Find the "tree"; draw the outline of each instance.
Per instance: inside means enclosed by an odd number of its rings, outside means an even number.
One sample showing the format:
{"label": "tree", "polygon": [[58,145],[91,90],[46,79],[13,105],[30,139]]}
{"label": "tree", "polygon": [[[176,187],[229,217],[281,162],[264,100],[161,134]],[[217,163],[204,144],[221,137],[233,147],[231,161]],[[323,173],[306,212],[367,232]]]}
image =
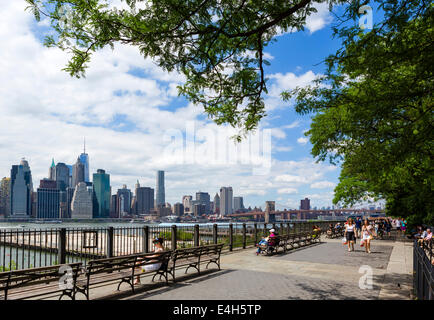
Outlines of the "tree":
{"label": "tree", "polygon": [[[353,23],[359,16],[358,9],[369,1],[319,0],[155,0],[151,1],[125,0],[128,9],[110,9],[105,2],[96,0],[27,0],[37,20],[44,14],[57,34],[46,38],[45,45],[71,51],[72,57],[65,69],[72,76],[83,76],[92,53],[106,46],[113,46],[116,42],[137,46],[144,57],[152,57],[159,66],[168,71],[176,70],[186,76],[186,83],[179,87],[179,92],[195,103],[203,105],[207,114],[219,124],[227,123],[244,131],[254,130],[265,113],[263,95],[267,93],[267,79],[263,67],[269,63],[264,58],[264,49],[273,41],[278,33],[303,29],[306,17],[315,11],[314,4],[328,3],[331,10],[338,5],[346,4],[336,17],[339,22],[334,28],[335,35],[342,39],[342,48],[326,59],[327,72],[312,86],[281,94],[284,100],[296,97],[296,109],[300,114],[314,113],[312,127],[307,133],[313,145],[312,153],[320,162],[329,159],[333,163],[342,163],[340,182],[336,189],[335,203],[340,201],[346,204],[373,197],[386,199],[389,213],[404,216],[411,216],[432,221],[432,94],[433,90],[432,75],[432,19],[433,7],[430,0],[374,0],[384,18],[365,34]],[[72,12],[64,18],[65,5]]]}
{"label": "tree", "polygon": [[110,8],[104,0],[25,0],[30,4],[28,8],[33,12],[38,21],[43,15],[49,19],[56,35],[45,38],[45,45],[54,46],[70,52],[72,56],[65,69],[71,76],[82,77],[93,52],[105,47],[120,43],[137,46],[143,56],[152,58],[159,66],[168,71],[176,70],[186,76],[186,83],[179,87],[179,92],[194,103],[203,105],[206,113],[218,124],[227,123],[245,132],[256,128],[261,118],[265,116],[263,96],[267,92],[266,77],[263,66],[270,64],[264,57],[264,50],[278,33],[303,29],[307,16],[316,11],[314,5],[325,2],[340,3],[344,0],[155,0],[151,1],[125,0],[126,9]]}
{"label": "tree", "polygon": [[427,2],[414,3],[410,1],[395,7],[384,7],[385,14],[393,19],[378,25],[368,34],[354,28],[340,30],[340,36],[344,37],[345,48],[327,58],[328,66],[327,73],[313,85],[282,94],[285,100],[296,97],[296,111],[302,114],[314,113],[312,125],[307,133],[313,145],[312,154],[321,161],[328,159],[333,163],[342,163],[342,168],[339,185],[335,189],[334,203],[341,202],[345,205],[351,205],[363,199],[385,199],[388,213],[397,216],[408,217],[411,223],[434,223],[433,204],[433,137],[433,96],[434,88],[432,62],[434,58],[433,5]]}

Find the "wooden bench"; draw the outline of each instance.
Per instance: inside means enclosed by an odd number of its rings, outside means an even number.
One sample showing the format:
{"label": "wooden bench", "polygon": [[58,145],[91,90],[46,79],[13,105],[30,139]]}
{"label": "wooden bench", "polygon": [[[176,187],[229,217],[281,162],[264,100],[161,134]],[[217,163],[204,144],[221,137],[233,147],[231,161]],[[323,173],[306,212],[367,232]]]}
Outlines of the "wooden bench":
{"label": "wooden bench", "polygon": [[52,266],[2,272],[0,274],[0,299],[9,300],[18,300],[32,298],[62,292],[59,300],[64,296],[68,296],[74,300],[74,290],[81,267],[82,263],[67,264]]}
{"label": "wooden bench", "polygon": [[211,245],[189,248],[177,249],[173,251],[170,260],[167,270],[167,273],[171,275],[173,282],[176,282],[175,271],[177,269],[184,268],[186,267],[185,273],[187,273],[189,268],[195,268],[200,275],[200,265],[206,263],[206,269],[208,268],[209,264],[213,263],[217,265],[220,271],[220,257],[222,249],[224,244],[211,244]]}
{"label": "wooden bench", "polygon": [[[126,283],[130,285],[133,293],[134,293],[134,281],[136,277],[140,277],[159,274],[166,276],[166,284],[167,282],[167,268],[171,253],[171,251],[163,251],[165,252],[137,254],[117,257],[93,260],[89,261],[87,265],[83,270],[83,274],[77,279],[74,294],[83,293],[89,301],[89,290],[91,286],[93,286],[109,282],[120,280],[117,289],[118,291],[122,283]],[[158,269],[150,271],[143,271],[143,268],[148,265],[153,265],[158,263],[162,265]]]}

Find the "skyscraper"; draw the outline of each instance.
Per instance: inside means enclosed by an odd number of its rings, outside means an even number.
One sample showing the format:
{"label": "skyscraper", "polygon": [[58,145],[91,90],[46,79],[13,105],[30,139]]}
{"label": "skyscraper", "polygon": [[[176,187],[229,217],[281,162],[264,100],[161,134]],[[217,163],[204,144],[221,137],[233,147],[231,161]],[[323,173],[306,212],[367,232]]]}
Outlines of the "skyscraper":
{"label": "skyscraper", "polygon": [[110,175],[105,173],[105,170],[99,169],[96,171],[98,172],[93,174],[93,187],[96,199],[97,207],[94,211],[95,215],[94,217],[99,218],[108,218],[110,213],[110,202],[111,198],[110,179]]}
{"label": "skyscraper", "polygon": [[60,218],[60,191],[57,187],[56,181],[48,179],[40,180],[40,185],[37,191],[37,219],[56,219]]}
{"label": "skyscraper", "polygon": [[205,192],[197,192],[196,195],[196,204],[202,204],[205,206],[205,210],[204,214],[209,214],[210,212],[210,197],[209,193]]}
{"label": "skyscraper", "polygon": [[303,198],[300,202],[300,209],[303,210],[310,210],[310,199],[306,198],[303,201]]}
{"label": "skyscraper", "polygon": [[130,188],[129,190],[125,184],[122,189],[118,189],[117,194],[118,204],[118,208],[119,216],[122,217],[131,213],[132,194]]}
{"label": "skyscraper", "polygon": [[185,214],[190,213],[193,211],[192,208],[192,196],[188,195],[184,195],[186,196],[183,196],[182,201],[184,208],[184,212]]}
{"label": "skyscraper", "polygon": [[232,214],[233,212],[233,192],[232,187],[221,187],[220,192],[220,214],[223,215]]}
{"label": "skyscraper", "polygon": [[135,214],[139,215],[144,214],[150,214],[150,212],[154,205],[154,189],[147,187],[140,187],[140,183],[137,183],[135,193],[136,197]]}
{"label": "skyscraper", "polygon": [[73,165],[72,174],[72,187],[74,187],[80,182],[84,182],[85,180],[85,166],[80,160],[80,158],[77,158],[77,160],[75,164]]}
{"label": "skyscraper", "polygon": [[233,200],[233,211],[236,212],[236,211],[244,209],[243,201],[243,197],[234,197]]}
{"label": "skyscraper", "polygon": [[92,187],[88,187],[85,182],[80,182],[76,187],[72,198],[71,207],[71,218],[76,219],[92,219],[93,215],[93,191]]}
{"label": "skyscraper", "polygon": [[214,213],[218,214],[219,212],[220,214],[220,197],[217,192],[214,198]]}
{"label": "skyscraper", "polygon": [[85,143],[85,139],[84,141],[84,150],[82,154],[80,154],[79,158],[81,162],[84,166],[84,178],[86,182],[90,182],[89,171],[89,157],[87,153],[86,154]]}
{"label": "skyscraper", "polygon": [[165,203],[165,188],[164,175],[164,171],[160,170],[158,171],[157,172],[156,192],[156,203],[157,207],[163,205],[164,207]]}
{"label": "skyscraper", "polygon": [[68,167],[65,163],[57,163],[54,170],[55,171],[54,180],[55,180],[57,184],[57,188],[61,191],[66,191],[66,188],[69,187],[69,178],[70,174],[69,173],[70,171]]}
{"label": "skyscraper", "polygon": [[10,185],[11,179],[6,177],[4,177],[0,182],[0,216],[7,217],[10,215]]}
{"label": "skyscraper", "polygon": [[48,179],[53,180],[55,180],[55,165],[54,158],[52,158],[52,162],[50,167],[49,170]]}
{"label": "skyscraper", "polygon": [[184,207],[182,203],[175,203],[173,207],[173,214],[177,216],[181,216],[184,215]]}
{"label": "skyscraper", "polygon": [[31,198],[33,190],[32,177],[30,168],[28,162],[23,158],[20,163],[20,165],[13,165],[11,171],[11,216],[17,216],[28,217],[31,215],[32,207],[32,203]]}

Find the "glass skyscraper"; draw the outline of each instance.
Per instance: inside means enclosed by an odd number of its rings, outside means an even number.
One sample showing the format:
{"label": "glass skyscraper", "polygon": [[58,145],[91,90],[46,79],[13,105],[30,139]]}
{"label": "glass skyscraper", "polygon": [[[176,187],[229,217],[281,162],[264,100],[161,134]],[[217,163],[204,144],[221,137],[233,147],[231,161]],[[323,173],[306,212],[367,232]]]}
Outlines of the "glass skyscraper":
{"label": "glass skyscraper", "polygon": [[110,179],[110,175],[105,173],[105,170],[99,169],[96,171],[98,172],[93,174],[93,184],[94,192],[96,197],[97,205],[98,210],[94,210],[95,214],[94,218],[108,218],[110,215],[110,202],[111,198]]}
{"label": "glass skyscraper", "polygon": [[161,205],[165,205],[165,190],[164,175],[164,171],[160,170],[158,171],[157,172],[156,192],[156,203],[157,207]]}
{"label": "glass skyscraper", "polygon": [[31,195],[33,190],[32,177],[30,168],[28,163],[25,159],[21,159],[20,165],[13,165],[11,171],[11,216],[31,216]]}
{"label": "glass skyscraper", "polygon": [[89,169],[89,157],[87,153],[86,154],[85,143],[85,139],[84,142],[84,148],[83,153],[81,153],[79,157],[80,161],[80,162],[84,164],[85,178],[85,182],[90,182]]}

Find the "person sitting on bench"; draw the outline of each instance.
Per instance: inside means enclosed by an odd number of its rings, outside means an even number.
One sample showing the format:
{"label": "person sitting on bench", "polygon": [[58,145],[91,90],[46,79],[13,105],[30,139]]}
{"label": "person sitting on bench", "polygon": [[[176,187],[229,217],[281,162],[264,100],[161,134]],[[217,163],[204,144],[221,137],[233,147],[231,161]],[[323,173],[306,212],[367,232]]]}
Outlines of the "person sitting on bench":
{"label": "person sitting on bench", "polygon": [[275,229],[270,229],[270,234],[268,237],[264,238],[259,242],[257,246],[258,248],[256,252],[256,253],[258,256],[261,251],[263,246],[272,245],[273,245],[274,241],[275,236],[276,237],[275,233]]}
{"label": "person sitting on bench", "polygon": [[[163,238],[158,237],[153,240],[153,243],[155,247],[155,248],[153,252],[155,253],[159,252],[163,252],[164,250],[163,242],[164,242]],[[157,263],[146,265],[142,267],[142,272],[144,272],[157,271],[161,266],[161,262],[157,262]],[[138,276],[134,284],[140,284],[140,277]],[[151,258],[155,256],[149,256],[146,258]]]}

